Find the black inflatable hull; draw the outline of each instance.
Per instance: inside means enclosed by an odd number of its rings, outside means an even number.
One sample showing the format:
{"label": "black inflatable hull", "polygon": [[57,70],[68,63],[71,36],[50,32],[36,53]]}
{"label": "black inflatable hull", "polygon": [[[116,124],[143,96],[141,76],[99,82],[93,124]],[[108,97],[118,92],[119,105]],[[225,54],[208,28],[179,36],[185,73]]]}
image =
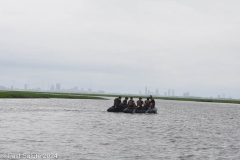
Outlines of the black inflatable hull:
{"label": "black inflatable hull", "polygon": [[106,110],[109,112],[123,112],[123,109],[116,108],[113,106],[109,108]]}
{"label": "black inflatable hull", "polygon": [[132,110],[127,108],[122,111],[125,113],[152,113],[156,114],[157,112],[157,108],[145,110]]}

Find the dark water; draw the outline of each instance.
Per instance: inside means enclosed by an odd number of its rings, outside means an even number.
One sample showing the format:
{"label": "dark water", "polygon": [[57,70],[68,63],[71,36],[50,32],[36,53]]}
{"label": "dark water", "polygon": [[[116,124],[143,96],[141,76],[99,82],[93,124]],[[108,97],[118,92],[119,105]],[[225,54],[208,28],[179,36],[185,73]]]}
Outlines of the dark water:
{"label": "dark water", "polygon": [[137,114],[109,113],[105,111],[113,102],[109,100],[80,100],[58,99],[0,99],[0,156],[4,154],[37,154],[52,153],[57,154],[57,158],[62,160],[95,159],[107,159],[111,160],[116,159],[140,159],[144,160],[149,159],[177,159],[181,160],[186,159],[229,159],[240,160],[240,105],[209,103],[185,102],[157,100],[158,114]]}

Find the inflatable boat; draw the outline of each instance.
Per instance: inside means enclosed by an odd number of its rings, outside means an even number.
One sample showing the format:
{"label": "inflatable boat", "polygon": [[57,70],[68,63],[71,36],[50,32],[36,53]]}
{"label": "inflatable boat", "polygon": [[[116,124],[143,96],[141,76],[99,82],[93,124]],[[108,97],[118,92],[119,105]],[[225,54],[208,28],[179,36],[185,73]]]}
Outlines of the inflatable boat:
{"label": "inflatable boat", "polygon": [[157,111],[157,108],[156,107],[152,109],[137,109],[135,110],[133,109],[134,110],[127,108],[122,111],[125,113],[155,113],[156,115]]}

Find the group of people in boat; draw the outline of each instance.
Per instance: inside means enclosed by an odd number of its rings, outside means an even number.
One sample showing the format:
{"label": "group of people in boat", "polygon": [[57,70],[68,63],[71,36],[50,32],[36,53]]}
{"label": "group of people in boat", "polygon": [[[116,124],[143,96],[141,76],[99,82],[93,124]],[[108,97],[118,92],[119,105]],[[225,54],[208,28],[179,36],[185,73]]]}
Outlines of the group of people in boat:
{"label": "group of people in boat", "polygon": [[122,102],[121,99],[123,97],[119,96],[119,97],[114,99],[114,107],[119,109],[123,109],[127,108],[133,110],[133,109],[138,110],[148,110],[150,108],[154,108],[155,106],[155,102],[154,98],[150,95],[150,97],[146,98],[147,99],[143,102],[142,98],[140,96],[139,101],[138,99],[136,103],[135,103],[132,96],[131,98],[130,96],[130,100],[127,96]]}

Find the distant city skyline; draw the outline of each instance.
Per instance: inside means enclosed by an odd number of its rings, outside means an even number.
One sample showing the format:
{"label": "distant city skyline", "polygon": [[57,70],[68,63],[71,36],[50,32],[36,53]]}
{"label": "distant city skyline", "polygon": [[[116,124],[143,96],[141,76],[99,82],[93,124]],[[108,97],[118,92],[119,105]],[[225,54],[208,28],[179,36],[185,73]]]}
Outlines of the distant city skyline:
{"label": "distant city skyline", "polygon": [[[38,87],[34,88],[30,88],[29,89],[28,84],[24,84],[22,88],[15,88],[14,86],[8,87],[7,87],[0,85],[0,90],[16,90],[35,91],[41,91],[60,92],[68,92],[91,93],[99,93],[103,94],[107,93],[124,94],[132,94],[137,95],[137,93],[129,93],[127,92],[123,93],[119,92],[115,92],[111,91],[112,92],[106,92],[103,90],[96,90],[94,91],[91,85],[91,88],[88,88],[84,89],[83,86],[80,90],[76,85],[75,87],[67,88],[62,89],[60,83],[58,83],[49,85],[48,86],[46,89]],[[190,92],[183,92],[181,96],[181,94],[177,95],[175,95],[175,90],[173,89],[168,89],[167,91],[163,91],[162,94],[160,93],[158,88],[154,91],[156,92],[147,89],[147,87],[145,87],[144,90],[144,94],[142,94],[142,93],[141,89],[138,93],[138,95],[151,95],[157,96],[174,97],[196,97],[209,98],[228,99],[232,99],[232,96],[226,97],[225,93],[222,93],[222,95],[210,96],[204,96],[190,95]],[[233,98],[236,99],[240,99],[240,98]]]}

